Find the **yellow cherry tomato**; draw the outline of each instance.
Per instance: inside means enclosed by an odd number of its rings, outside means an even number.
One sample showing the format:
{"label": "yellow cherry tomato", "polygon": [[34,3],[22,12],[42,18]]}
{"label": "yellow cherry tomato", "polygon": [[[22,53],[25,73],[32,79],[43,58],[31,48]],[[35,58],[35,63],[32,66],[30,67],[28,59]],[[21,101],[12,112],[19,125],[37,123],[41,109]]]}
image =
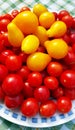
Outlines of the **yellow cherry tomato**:
{"label": "yellow cherry tomato", "polygon": [[48,41],[48,35],[47,37],[46,29],[42,26],[38,26],[34,34],[38,37],[41,45],[44,45],[44,43],[47,39]]}
{"label": "yellow cherry tomato", "polygon": [[62,39],[54,39],[50,41],[46,41],[44,45],[45,45],[47,51],[50,56],[56,59],[60,59],[65,57],[67,55],[69,47],[68,49],[68,47],[67,43]]}
{"label": "yellow cherry tomato", "polygon": [[24,39],[24,35],[20,29],[13,23],[11,23],[13,22],[9,23],[7,27],[8,31],[8,39],[11,45],[15,47],[20,47],[23,39]]}
{"label": "yellow cherry tomato", "polygon": [[66,24],[62,21],[55,21],[50,28],[50,29],[47,30],[47,33],[48,37],[53,37],[58,38],[62,36],[67,32],[67,28]]}
{"label": "yellow cherry tomato", "polygon": [[35,4],[33,7],[33,11],[38,17],[44,12],[48,11],[48,10],[43,4],[39,3]]}
{"label": "yellow cherry tomato", "polygon": [[37,36],[33,35],[30,35],[26,36],[22,42],[21,49],[23,51],[27,54],[33,53],[34,52],[38,49],[39,45],[39,38],[38,40]]}
{"label": "yellow cherry tomato", "polygon": [[55,21],[55,15],[51,12],[47,12],[49,11],[42,13],[39,18],[39,22],[41,26],[45,27],[46,29],[50,28],[50,27]]}
{"label": "yellow cherry tomato", "polygon": [[29,34],[34,33],[37,28],[38,24],[38,18],[37,17],[33,12],[29,11],[24,11],[20,13],[14,18],[13,22],[19,27],[19,29],[25,34]]}
{"label": "yellow cherry tomato", "polygon": [[48,64],[51,60],[51,57],[47,54],[40,52],[36,52],[28,56],[27,60],[27,64],[28,68],[32,71],[41,71],[45,69]]}

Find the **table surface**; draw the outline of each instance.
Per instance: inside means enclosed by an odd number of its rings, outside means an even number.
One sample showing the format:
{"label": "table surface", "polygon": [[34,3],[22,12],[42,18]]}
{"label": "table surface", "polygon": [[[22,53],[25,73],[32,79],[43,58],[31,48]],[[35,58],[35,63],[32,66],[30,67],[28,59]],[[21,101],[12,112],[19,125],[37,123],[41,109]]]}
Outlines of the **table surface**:
{"label": "table surface", "polygon": [[[57,12],[63,9],[64,9],[68,10],[74,17],[75,7],[75,0],[0,0],[0,14],[4,14],[11,11],[11,10],[15,9],[19,9],[25,5],[28,5],[30,7],[34,7],[32,6],[36,3],[41,3],[43,4],[52,11],[57,11]],[[35,130],[37,129],[33,128],[23,127],[12,123],[0,117],[0,130]],[[50,130],[75,130],[75,119],[73,120],[68,122],[64,124],[58,126],[47,128],[41,128],[41,129],[39,128],[38,130],[47,130],[45,129]]]}

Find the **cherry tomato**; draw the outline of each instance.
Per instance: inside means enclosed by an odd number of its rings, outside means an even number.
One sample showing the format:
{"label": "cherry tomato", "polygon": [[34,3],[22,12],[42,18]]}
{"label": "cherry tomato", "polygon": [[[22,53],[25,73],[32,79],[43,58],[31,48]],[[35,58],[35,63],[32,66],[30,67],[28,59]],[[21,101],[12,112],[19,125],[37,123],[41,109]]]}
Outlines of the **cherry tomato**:
{"label": "cherry tomato", "polygon": [[75,32],[74,32],[70,34],[70,40],[71,44],[75,43]]}
{"label": "cherry tomato", "polygon": [[44,78],[44,83],[50,90],[54,90],[54,89],[58,88],[59,83],[57,78],[53,76],[48,76]]}
{"label": "cherry tomato", "polygon": [[62,113],[67,113],[71,110],[72,106],[71,100],[67,97],[63,96],[61,97],[57,100],[57,110]]}
{"label": "cherry tomato", "polygon": [[5,19],[9,19],[11,21],[12,20],[12,16],[10,14],[6,13],[7,14],[0,15],[0,20]]}
{"label": "cherry tomato", "polygon": [[66,34],[62,37],[65,42],[69,45],[70,43],[70,36],[67,34]]}
{"label": "cherry tomato", "polygon": [[41,86],[37,88],[34,90],[34,97],[40,102],[45,102],[49,99],[50,95],[50,93],[49,89],[45,86]]}
{"label": "cherry tomato", "polygon": [[29,68],[26,66],[22,66],[20,70],[19,69],[18,73],[22,78],[24,81],[27,80],[28,76],[30,72]]}
{"label": "cherry tomato", "polygon": [[8,70],[6,66],[1,64],[0,65],[0,82],[2,82],[4,80],[8,73]]}
{"label": "cherry tomato", "polygon": [[5,97],[4,102],[7,107],[10,108],[15,108],[19,107],[22,103],[24,99],[23,100],[23,96],[24,95],[20,94],[14,97],[6,96]]}
{"label": "cherry tomato", "polygon": [[64,60],[67,65],[74,64],[75,62],[75,54],[72,49],[73,48],[70,48],[67,54],[64,58]]}
{"label": "cherry tomato", "polygon": [[68,11],[66,10],[62,10],[58,13],[58,17],[60,21],[62,18],[63,17],[67,15],[70,15]]}
{"label": "cherry tomato", "polygon": [[29,84],[33,87],[39,87],[42,83],[42,77],[41,73],[37,72],[33,72],[28,75],[28,80]]}
{"label": "cherry tomato", "polygon": [[6,62],[5,63],[9,71],[16,71],[20,69],[22,65],[22,61],[20,56],[15,55],[11,55],[6,58]]}
{"label": "cherry tomato", "polygon": [[20,52],[19,55],[21,57],[22,61],[22,63],[26,63],[26,61],[28,56],[29,55],[23,52]]}
{"label": "cherry tomato", "polygon": [[11,15],[14,19],[19,13],[19,11],[18,10],[13,10],[11,13]]}
{"label": "cherry tomato", "polygon": [[73,17],[72,28],[75,29],[75,17]]}
{"label": "cherry tomato", "polygon": [[63,70],[63,68],[62,64],[61,64],[58,62],[53,61],[49,63],[47,67],[47,71],[49,75],[58,77],[59,76],[60,76]]}
{"label": "cherry tomato", "polygon": [[0,87],[0,100],[4,100],[5,96],[5,92],[4,94],[2,87]]}
{"label": "cherry tomato", "polygon": [[23,83],[22,78],[17,74],[10,74],[8,75],[7,75],[2,84],[2,88],[6,95],[11,96],[13,97],[18,95],[23,89],[24,84]]}
{"label": "cherry tomato", "polygon": [[22,105],[21,110],[22,114],[23,114],[28,117],[30,117],[34,116],[38,113],[39,109],[39,106],[37,100],[33,98],[28,98],[25,100],[24,101]]}
{"label": "cherry tomato", "polygon": [[30,8],[26,6],[23,6],[20,10],[20,12],[26,11],[30,11]]}
{"label": "cherry tomato", "polygon": [[62,21],[66,24],[69,29],[72,25],[73,20],[72,16],[68,15],[67,15],[63,17],[62,16]]}
{"label": "cherry tomato", "polygon": [[64,94],[65,96],[70,98],[71,100],[75,100],[75,88],[71,89],[72,90],[65,88],[64,89]]}
{"label": "cherry tomato", "polygon": [[11,47],[11,45],[8,40],[8,32],[5,32],[1,35],[3,35],[3,40],[5,48],[6,47]]}
{"label": "cherry tomato", "polygon": [[55,114],[56,110],[57,106],[56,108],[56,103],[54,101],[50,100],[40,105],[40,114],[45,117],[51,117]]}
{"label": "cherry tomato", "polygon": [[33,97],[34,93],[34,88],[31,87],[29,83],[29,82],[26,81],[24,84],[23,93],[25,98]]}
{"label": "cherry tomato", "polygon": [[64,95],[64,91],[62,87],[59,87],[54,90],[50,92],[53,92],[51,93],[53,98],[58,98]]}
{"label": "cherry tomato", "polygon": [[61,74],[60,79],[60,81],[63,86],[70,89],[75,88],[75,71],[71,70],[66,70]]}
{"label": "cherry tomato", "polygon": [[8,19],[3,19],[1,20],[0,21],[0,31],[6,32],[7,30],[7,26],[10,22],[10,20]]}
{"label": "cherry tomato", "polygon": [[5,63],[7,56],[14,54],[13,53],[13,51],[11,50],[7,50],[9,49],[2,51],[0,55],[0,61],[2,64],[6,64]]}

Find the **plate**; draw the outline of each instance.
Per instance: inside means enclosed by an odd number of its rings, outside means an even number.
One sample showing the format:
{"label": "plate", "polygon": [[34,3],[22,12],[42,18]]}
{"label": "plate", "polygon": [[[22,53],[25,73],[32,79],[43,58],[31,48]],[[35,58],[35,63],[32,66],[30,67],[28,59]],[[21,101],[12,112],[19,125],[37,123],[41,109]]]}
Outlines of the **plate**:
{"label": "plate", "polygon": [[23,126],[31,127],[38,128],[36,127],[41,128],[50,127],[59,125],[67,122],[75,118],[75,100],[73,100],[72,103],[72,108],[70,112],[66,114],[62,114],[57,112],[55,115],[49,118],[46,118],[42,117],[38,114],[35,116],[31,118],[28,118],[21,114],[19,110],[11,110],[6,107],[1,101],[0,104],[0,116],[9,121],[16,124]]}

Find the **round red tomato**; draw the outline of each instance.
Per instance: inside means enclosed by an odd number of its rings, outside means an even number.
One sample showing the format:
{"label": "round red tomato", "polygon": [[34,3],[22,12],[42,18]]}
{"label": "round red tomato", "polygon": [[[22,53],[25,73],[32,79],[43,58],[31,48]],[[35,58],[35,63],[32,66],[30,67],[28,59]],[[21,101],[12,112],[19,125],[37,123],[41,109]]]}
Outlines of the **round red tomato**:
{"label": "round red tomato", "polygon": [[31,72],[28,76],[28,80],[29,84],[33,87],[39,87],[42,83],[42,77],[41,73],[37,72]]}
{"label": "round red tomato", "polygon": [[62,87],[60,87],[56,88],[56,89],[51,92],[53,93],[51,93],[53,98],[58,98],[64,95],[64,91]]}
{"label": "round red tomato", "polygon": [[19,11],[15,9],[13,10],[12,10],[11,14],[12,18],[15,18],[19,13]]}
{"label": "round red tomato", "polygon": [[18,75],[16,74],[10,74],[8,75],[7,75],[2,84],[2,88],[6,95],[11,96],[16,96],[23,90],[23,86],[24,86],[22,78]]}
{"label": "round red tomato", "polygon": [[6,66],[1,64],[0,65],[0,82],[2,82],[4,80],[8,73],[8,70]]}
{"label": "round red tomato", "polygon": [[20,106],[23,102],[24,98],[23,100],[23,96],[24,95],[20,94],[14,97],[6,96],[5,97],[4,102],[7,107],[10,108],[16,108]]}
{"label": "round red tomato", "polygon": [[71,70],[66,70],[61,74],[60,79],[60,81],[63,86],[67,88],[71,88],[69,89],[75,88],[75,71]]}
{"label": "round red tomato", "polygon": [[23,66],[22,66],[20,70],[19,69],[18,73],[22,78],[25,82],[26,81],[30,72],[29,68],[25,65]]}
{"label": "round red tomato", "polygon": [[39,111],[39,105],[36,99],[32,98],[28,98],[25,100],[24,101],[22,105],[21,110],[22,114],[23,114],[28,117],[31,117],[36,115]]}
{"label": "round red tomato", "polygon": [[72,100],[75,100],[75,88],[71,89],[64,88],[64,95],[68,97]]}
{"label": "round red tomato", "polygon": [[9,49],[2,51],[0,55],[0,61],[2,64],[6,64],[5,63],[7,56],[14,54],[13,53],[13,51],[11,50],[7,50]]}
{"label": "round red tomato", "polygon": [[63,16],[61,20],[66,24],[69,29],[72,25],[73,21],[73,20],[72,16],[68,15],[64,16]]}
{"label": "round red tomato", "polygon": [[5,92],[4,94],[2,87],[0,85],[0,100],[4,100],[5,96]]}
{"label": "round red tomato", "polygon": [[30,86],[29,82],[26,81],[24,84],[24,86],[23,93],[25,98],[33,97],[34,93],[34,88]]}
{"label": "round red tomato", "polygon": [[30,11],[30,8],[26,6],[23,6],[20,10],[20,12],[26,11]]}
{"label": "round red tomato", "polygon": [[56,104],[54,101],[50,100],[40,105],[40,114],[45,117],[50,117],[54,115],[56,111],[56,107],[57,109]]}
{"label": "round red tomato", "polygon": [[61,97],[57,100],[57,110],[62,113],[67,113],[71,110],[72,106],[71,100],[67,97],[63,96]]}
{"label": "round red tomato", "polygon": [[7,26],[10,22],[10,20],[8,19],[1,19],[0,22],[0,31],[6,32],[7,30]]}
{"label": "round red tomato", "polygon": [[68,11],[66,10],[62,10],[58,13],[58,17],[60,21],[62,18],[63,17],[67,15],[70,15]]}
{"label": "round red tomato", "polygon": [[56,62],[52,61],[54,62],[50,62],[47,67],[47,71],[49,75],[58,77],[58,75],[59,77],[62,72],[63,70],[62,64],[58,63],[60,62]]}
{"label": "round red tomato", "polygon": [[54,89],[58,88],[59,83],[57,78],[53,76],[48,76],[44,78],[44,83],[50,90],[54,90]]}
{"label": "round red tomato", "polygon": [[16,71],[20,69],[22,65],[22,61],[20,56],[14,55],[9,55],[6,59],[5,63],[9,71]]}
{"label": "round red tomato", "polygon": [[45,86],[41,86],[37,88],[34,90],[34,97],[40,102],[46,102],[50,97],[50,93],[49,89]]}

